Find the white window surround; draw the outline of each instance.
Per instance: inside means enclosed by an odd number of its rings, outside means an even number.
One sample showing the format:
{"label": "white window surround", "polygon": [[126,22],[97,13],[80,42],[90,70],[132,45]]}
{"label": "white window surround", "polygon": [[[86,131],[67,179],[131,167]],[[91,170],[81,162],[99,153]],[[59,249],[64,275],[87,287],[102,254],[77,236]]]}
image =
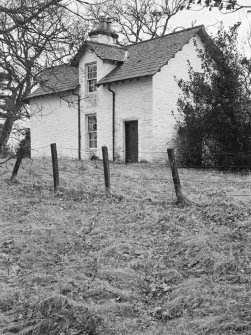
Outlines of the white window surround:
{"label": "white window surround", "polygon": [[91,93],[96,92],[97,88],[96,86],[97,80],[97,64],[95,61],[94,63],[86,64],[86,88],[87,93]]}
{"label": "white window surround", "polygon": [[86,144],[87,142],[86,148],[88,151],[92,150],[97,149],[97,118],[96,114],[90,114],[86,115],[87,133],[87,139]]}

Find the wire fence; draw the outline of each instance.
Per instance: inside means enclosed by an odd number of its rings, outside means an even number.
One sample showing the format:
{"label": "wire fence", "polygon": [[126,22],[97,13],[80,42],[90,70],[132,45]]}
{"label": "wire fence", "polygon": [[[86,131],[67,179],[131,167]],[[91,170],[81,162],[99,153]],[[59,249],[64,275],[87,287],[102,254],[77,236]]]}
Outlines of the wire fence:
{"label": "wire fence", "polygon": [[[227,152],[218,152],[214,153],[214,156],[220,156],[233,157],[239,159],[246,158],[247,164],[236,164],[232,163],[227,164],[217,164],[214,162],[210,162],[210,154],[207,154],[190,150],[183,150],[181,154],[188,156],[198,156],[198,157],[202,156],[202,162],[199,164],[188,163],[184,164],[178,156],[178,168],[202,169],[237,170],[251,170],[251,151]],[[168,161],[167,154],[167,150],[160,150],[156,149],[152,150],[145,150],[129,151],[124,149],[120,149],[119,154],[115,154],[115,161],[117,162],[121,160],[122,162],[126,160],[125,157],[128,155],[136,155],[138,160],[143,162],[148,161],[154,160],[155,164],[161,165],[165,165]],[[68,156],[77,157],[78,155],[79,149],[75,147],[67,146],[59,146],[59,156],[63,157]],[[90,158],[98,153],[99,153],[98,159],[102,159],[101,154],[101,149],[94,148],[89,150],[82,149],[80,150],[82,159]],[[32,148],[31,151],[33,154],[39,153],[39,156],[48,154],[50,150],[48,145],[43,146]],[[42,149],[47,149],[42,153],[38,151]]]}
{"label": "wire fence", "polygon": [[[115,162],[110,162],[111,193],[117,195],[123,199],[134,201],[145,201],[162,203],[176,200],[175,192],[171,170],[168,164],[167,152],[159,151],[166,156],[165,160],[152,163],[143,162],[132,164],[119,164]],[[191,200],[197,202],[210,201],[215,198],[224,200],[228,198],[250,199],[251,195],[251,180],[249,172],[245,174],[239,173],[224,173],[213,169],[206,170],[190,169],[179,167],[179,173],[183,192]],[[79,160],[72,158],[68,158],[58,155],[59,177],[60,190],[67,190],[80,195],[85,193],[100,194],[104,194],[104,169],[102,159],[86,160]],[[18,177],[31,187],[43,188],[51,191],[53,188],[53,181],[52,162],[50,157],[41,157],[43,158],[27,159],[22,161],[20,170]],[[6,169],[2,169],[3,174],[10,173],[14,165],[16,156],[1,162]],[[32,150],[38,150],[42,148],[48,148],[48,146],[38,147]],[[64,148],[59,147],[61,151]]]}

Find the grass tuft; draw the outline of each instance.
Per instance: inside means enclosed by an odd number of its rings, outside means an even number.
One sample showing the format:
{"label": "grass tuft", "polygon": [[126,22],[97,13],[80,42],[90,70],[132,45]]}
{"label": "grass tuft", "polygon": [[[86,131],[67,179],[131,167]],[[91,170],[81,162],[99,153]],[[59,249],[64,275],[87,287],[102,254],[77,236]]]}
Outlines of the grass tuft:
{"label": "grass tuft", "polygon": [[13,325],[5,330],[5,332],[15,333],[25,335],[45,335],[43,334],[67,335],[78,334],[93,335],[97,334],[97,330],[100,326],[101,320],[93,315],[88,309],[81,306],[74,305],[74,304],[64,297],[60,296],[53,296],[36,303],[36,304],[30,306],[26,306],[23,312],[20,316],[18,324]]}
{"label": "grass tuft", "polygon": [[59,158],[60,185],[56,193],[53,188],[51,159],[24,160],[14,183],[9,182],[11,171],[3,166],[0,178],[0,329],[6,329],[6,334],[33,335],[51,334],[62,335],[249,335],[251,327],[251,242],[250,208],[251,182],[249,175],[180,169],[180,177],[184,193],[191,201],[189,206],[179,207],[175,205],[175,194],[170,170],[167,166],[145,163],[123,165],[111,163],[111,194],[106,194],[102,161],[81,162]]}

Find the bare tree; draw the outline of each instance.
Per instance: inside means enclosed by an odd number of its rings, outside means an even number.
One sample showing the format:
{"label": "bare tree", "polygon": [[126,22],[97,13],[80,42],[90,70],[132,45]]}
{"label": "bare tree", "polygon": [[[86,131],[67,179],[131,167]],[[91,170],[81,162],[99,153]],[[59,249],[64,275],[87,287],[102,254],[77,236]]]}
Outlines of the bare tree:
{"label": "bare tree", "polygon": [[170,19],[180,11],[186,8],[188,1],[186,0],[109,0],[104,3],[99,4],[97,0],[95,6],[88,8],[90,15],[93,19],[94,25],[98,23],[99,18],[103,15],[112,17],[116,25],[116,30],[123,38],[123,42],[139,42],[145,39],[153,38],[164,35],[168,30],[168,26]]}
{"label": "bare tree", "polygon": [[[1,0],[0,7],[0,12],[1,16],[0,21],[0,35],[8,33],[16,29],[21,26],[23,26],[38,19],[44,12],[53,11],[56,9],[62,8],[77,15],[81,17],[81,5],[92,7],[92,3],[90,1],[78,0],[20,0],[16,1],[10,0]],[[8,22],[8,26],[4,25],[7,20]],[[106,0],[101,0],[101,3],[105,1]]]}
{"label": "bare tree", "polygon": [[241,9],[251,9],[250,0],[246,0],[245,5],[243,0],[108,0],[104,2],[100,2],[100,0],[93,0],[95,5],[87,8],[94,25],[98,25],[100,16],[111,16],[116,24],[116,30],[122,37],[122,43],[131,42],[129,43],[139,42],[145,39],[154,38],[166,34],[170,29],[169,24],[172,17],[182,10],[188,9],[192,10],[200,8],[210,8],[208,9],[217,8],[226,13],[237,11]]}
{"label": "bare tree", "polygon": [[[8,28],[12,21],[4,12],[0,15],[2,31],[0,38],[0,117],[3,121],[3,125],[0,137],[0,153],[7,143],[15,121],[30,118],[29,111],[24,101],[33,86],[37,84],[38,75],[45,67],[58,64],[66,59],[71,54],[74,47],[74,39],[70,27],[74,27],[70,23],[71,20],[63,8],[51,7],[38,15],[35,20],[30,21],[17,27],[16,29],[10,30]],[[13,9],[17,6],[21,7],[23,0],[6,0],[9,7],[13,2]],[[32,0],[32,3],[40,2]]]}
{"label": "bare tree", "polygon": [[250,0],[201,0],[188,0],[186,8],[189,9],[194,5],[199,5],[203,7],[208,7],[209,9],[216,8],[217,8],[222,11],[227,12],[231,12],[238,11],[242,9],[246,9],[247,10],[251,9],[251,7]]}

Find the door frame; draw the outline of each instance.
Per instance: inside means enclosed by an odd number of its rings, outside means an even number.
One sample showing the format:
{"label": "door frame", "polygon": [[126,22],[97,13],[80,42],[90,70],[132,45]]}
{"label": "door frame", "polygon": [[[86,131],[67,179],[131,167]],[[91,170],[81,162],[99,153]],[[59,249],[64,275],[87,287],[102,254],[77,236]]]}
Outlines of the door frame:
{"label": "door frame", "polygon": [[132,123],[137,122],[138,141],[138,150],[137,154],[139,159],[139,120],[137,119],[132,119],[130,120],[125,120],[124,123],[124,157],[126,165],[128,163],[127,160],[127,144],[126,125]]}

